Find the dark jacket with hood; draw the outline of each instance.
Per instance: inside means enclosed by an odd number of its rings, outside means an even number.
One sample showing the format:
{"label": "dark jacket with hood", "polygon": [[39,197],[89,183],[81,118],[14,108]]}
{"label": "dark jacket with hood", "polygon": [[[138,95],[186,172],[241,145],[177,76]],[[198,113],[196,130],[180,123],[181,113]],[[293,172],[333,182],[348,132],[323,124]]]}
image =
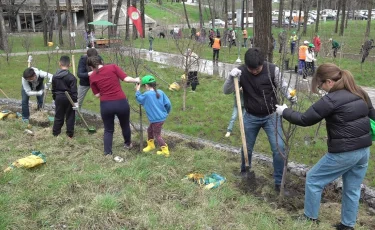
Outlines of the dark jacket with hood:
{"label": "dark jacket with hood", "polygon": [[72,99],[76,104],[77,100],[77,81],[74,75],[72,75],[68,70],[61,69],[56,72],[52,79],[52,96],[55,101],[57,96],[58,97],[62,95],[65,97],[65,91],[69,92],[70,95]]}
{"label": "dark jacket with hood", "polygon": [[368,147],[372,145],[370,130],[370,122],[369,118],[375,119],[375,111],[369,98],[367,103],[361,98],[344,89],[332,92],[326,95],[314,104],[304,113],[300,113],[288,108],[283,111],[283,118],[294,124],[301,126],[310,126],[319,122],[324,118],[326,121],[328,153],[340,153],[357,150],[361,148]]}
{"label": "dark jacket with hood", "polygon": [[[80,58],[79,62],[78,67],[77,75],[80,80],[79,83],[79,85],[84,86],[90,86],[89,78],[88,73],[89,72],[91,71],[90,67],[87,66],[87,62],[88,56],[86,55],[82,55]],[[103,61],[102,57],[99,54],[99,58]]]}

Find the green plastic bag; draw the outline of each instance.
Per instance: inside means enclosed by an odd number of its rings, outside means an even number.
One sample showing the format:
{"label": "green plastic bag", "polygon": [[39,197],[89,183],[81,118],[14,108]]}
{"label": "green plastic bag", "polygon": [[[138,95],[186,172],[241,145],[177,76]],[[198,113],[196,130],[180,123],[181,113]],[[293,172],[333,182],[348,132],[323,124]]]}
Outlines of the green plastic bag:
{"label": "green plastic bag", "polygon": [[375,121],[371,119],[370,118],[371,132],[372,141],[375,141]]}

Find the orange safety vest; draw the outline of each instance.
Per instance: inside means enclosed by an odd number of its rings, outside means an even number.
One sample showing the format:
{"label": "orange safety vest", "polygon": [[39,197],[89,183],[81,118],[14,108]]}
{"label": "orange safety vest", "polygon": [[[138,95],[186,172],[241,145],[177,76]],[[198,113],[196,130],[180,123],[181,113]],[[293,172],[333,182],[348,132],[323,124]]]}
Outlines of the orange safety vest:
{"label": "orange safety vest", "polygon": [[301,45],[299,48],[299,59],[301,60],[305,60],[306,58],[306,52],[308,48],[306,45]]}
{"label": "orange safety vest", "polygon": [[212,47],[214,49],[220,49],[220,39],[218,38],[214,38],[214,41]]}

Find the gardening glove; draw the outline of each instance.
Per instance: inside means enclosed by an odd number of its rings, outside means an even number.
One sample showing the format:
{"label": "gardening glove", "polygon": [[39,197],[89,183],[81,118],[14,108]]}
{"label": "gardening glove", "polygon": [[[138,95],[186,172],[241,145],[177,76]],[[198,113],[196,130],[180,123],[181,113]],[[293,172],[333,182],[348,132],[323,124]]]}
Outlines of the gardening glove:
{"label": "gardening glove", "polygon": [[288,108],[286,104],[282,104],[284,105],[276,105],[276,113],[281,116],[282,116],[283,112],[286,108]]}
{"label": "gardening glove", "polygon": [[71,108],[75,111],[79,110],[78,109],[78,103],[74,103],[74,107]]}
{"label": "gardening glove", "polygon": [[241,74],[242,73],[240,69],[236,68],[235,68],[231,70],[230,75],[231,76],[235,77],[239,77]]}
{"label": "gardening glove", "polygon": [[43,95],[44,90],[39,90],[38,92],[37,90],[36,96],[40,96]]}
{"label": "gardening glove", "polygon": [[288,99],[292,104],[296,104],[297,102],[297,96],[289,96]]}

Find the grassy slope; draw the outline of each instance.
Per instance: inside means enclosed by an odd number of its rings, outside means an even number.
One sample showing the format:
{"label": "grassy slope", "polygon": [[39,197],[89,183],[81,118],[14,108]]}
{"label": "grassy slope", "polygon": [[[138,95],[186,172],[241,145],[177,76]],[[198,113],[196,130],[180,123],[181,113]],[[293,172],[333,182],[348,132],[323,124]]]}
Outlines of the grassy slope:
{"label": "grassy slope", "polygon": [[[240,146],[240,136],[238,123],[235,124],[233,135],[229,138],[224,137],[231,113],[233,104],[233,99],[232,95],[223,95],[222,90],[223,79],[216,77],[218,76],[200,75],[200,84],[195,94],[187,93],[186,111],[181,111],[182,105],[182,91],[172,92],[167,89],[167,85],[159,81],[159,87],[167,93],[172,102],[173,108],[170,116],[164,126],[165,129],[170,130],[235,146]],[[306,128],[298,128],[292,148],[291,155],[291,160],[311,165],[313,165],[322,155],[326,150],[326,145],[325,138],[326,134],[324,124],[320,131],[315,144],[305,145],[305,138],[314,137],[317,125]],[[25,57],[12,57],[10,65],[2,69],[0,88],[4,90],[9,97],[20,99],[20,76],[23,69]],[[181,74],[181,70],[153,63],[147,63],[147,65],[168,82],[178,81]],[[133,110],[131,114],[133,122],[139,122],[138,113],[138,106],[135,101],[134,94],[134,86],[131,84],[122,84]],[[265,133],[261,131],[254,150],[258,152],[269,154],[270,150],[268,142]],[[84,103],[84,108],[94,111],[99,112],[99,101],[89,92]],[[366,182],[371,186],[375,186],[375,157],[371,154],[371,160],[366,178]],[[47,71],[48,62],[46,56],[34,56],[35,66]],[[133,69],[129,59],[125,59],[121,64],[128,74],[134,76]],[[139,73],[140,77],[148,73],[146,70],[141,68]],[[105,60],[111,62],[107,54],[102,53]],[[57,67],[52,65],[49,69],[53,72]],[[148,123],[144,115],[144,124]],[[303,95],[299,95],[301,103]],[[47,100],[51,101],[50,93]],[[77,53],[76,63],[79,55]],[[52,57],[53,61],[57,56]],[[31,100],[36,101],[33,97]],[[373,151],[375,147],[371,147]]]}
{"label": "grassy slope", "polygon": [[[238,186],[240,180],[232,174],[238,169],[238,156],[233,155],[207,148],[198,148],[192,149],[189,143],[166,138],[171,145],[172,155],[167,159],[150,154],[141,154],[135,149],[127,152],[123,150],[120,130],[117,126],[114,138],[114,152],[125,158],[125,162],[120,165],[101,155],[103,129],[98,129],[96,134],[88,134],[83,126],[76,126],[76,137],[70,141],[63,135],[56,138],[51,137],[51,128],[32,127],[36,136],[28,136],[22,133],[25,126],[19,121],[1,121],[0,164],[4,166],[15,160],[26,156],[33,150],[40,150],[47,155],[47,164],[30,170],[16,169],[9,173],[0,175],[0,229],[165,229],[289,229],[317,229],[312,226],[292,220],[291,215],[296,215],[302,211],[289,213],[282,209],[276,209],[273,202],[266,202],[256,198]],[[210,173],[214,171],[225,176],[227,180],[220,188],[208,191],[199,188],[191,182],[180,180],[190,172]],[[322,205],[320,229],[330,229],[330,225],[340,219],[338,204],[330,203]],[[258,192],[268,199],[275,195],[272,191],[269,169],[256,165],[256,175],[268,178],[264,183],[269,184]],[[370,229],[371,217],[361,207],[359,219],[363,226],[357,228],[362,230]],[[135,143],[138,138],[136,133],[133,137]]]}

